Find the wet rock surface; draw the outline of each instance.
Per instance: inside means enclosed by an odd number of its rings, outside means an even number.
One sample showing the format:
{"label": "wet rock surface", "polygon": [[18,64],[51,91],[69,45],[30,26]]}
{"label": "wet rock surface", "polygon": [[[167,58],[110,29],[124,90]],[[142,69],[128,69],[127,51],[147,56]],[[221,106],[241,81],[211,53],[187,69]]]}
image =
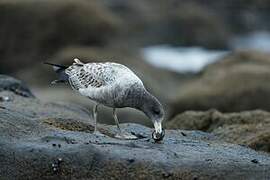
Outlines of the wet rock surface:
{"label": "wet rock surface", "polygon": [[188,111],[178,115],[167,123],[167,128],[174,129],[197,130],[201,130],[207,132],[211,132],[222,140],[232,143],[247,146],[251,148],[256,150],[270,152],[270,131],[269,133],[270,125],[270,113],[265,111],[260,110],[248,111],[237,113],[222,113],[215,110],[211,110],[207,111]]}
{"label": "wet rock surface", "polygon": [[72,104],[54,103],[44,103],[35,98],[29,98],[18,95],[11,91],[4,90],[0,92],[0,96],[7,96],[11,98],[11,101],[0,102],[0,177],[4,179],[122,179],[130,178],[135,179],[236,179],[240,178],[249,179],[269,179],[270,175],[270,156],[239,145],[228,144],[220,141],[213,135],[199,131],[191,131],[167,130],[165,140],[161,143],[154,143],[151,137],[152,130],[146,127],[135,124],[120,124],[123,129],[138,136],[139,140],[121,140],[114,138],[116,131],[116,126],[100,125],[99,128],[105,137],[96,136],[90,133],[93,131],[93,122],[89,116],[89,112],[82,108]]}

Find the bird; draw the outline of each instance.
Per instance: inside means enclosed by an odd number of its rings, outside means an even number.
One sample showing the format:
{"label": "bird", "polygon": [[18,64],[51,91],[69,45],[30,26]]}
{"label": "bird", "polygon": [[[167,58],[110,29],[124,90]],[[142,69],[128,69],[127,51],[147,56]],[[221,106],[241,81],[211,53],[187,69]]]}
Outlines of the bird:
{"label": "bird", "polygon": [[52,84],[63,83],[69,84],[73,90],[95,102],[92,112],[93,112],[94,126],[94,134],[98,135],[102,135],[99,131],[97,125],[97,117],[99,104],[112,108],[112,112],[118,131],[115,137],[121,139],[136,139],[137,137],[122,131],[117,115],[117,109],[128,107],[136,109],[143,112],[152,122],[154,127],[154,130],[151,137],[156,141],[162,141],[165,135],[165,131],[162,127],[162,122],[164,118],[164,108],[157,98],[150,93],[145,87],[141,79],[131,70],[125,65],[113,62],[99,62],[83,63],[76,57],[72,65],[68,66],[45,62],[45,64],[53,66],[54,71],[58,74],[58,79],[53,81]]}

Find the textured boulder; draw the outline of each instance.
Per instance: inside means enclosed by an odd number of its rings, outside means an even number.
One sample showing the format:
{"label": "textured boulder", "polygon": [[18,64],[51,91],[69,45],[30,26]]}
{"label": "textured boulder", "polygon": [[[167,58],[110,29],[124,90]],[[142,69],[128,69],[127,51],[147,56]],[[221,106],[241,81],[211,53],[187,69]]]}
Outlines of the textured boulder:
{"label": "textured boulder", "polygon": [[206,110],[214,108],[223,112],[236,112],[246,110],[252,110],[257,109],[270,110],[270,83],[269,85],[270,77],[270,58],[269,54],[260,53],[255,51],[243,51],[241,52],[236,52],[228,55],[216,63],[209,65],[206,69],[201,72],[197,78],[183,85],[178,92],[178,96],[172,104],[173,111],[172,114],[176,115],[187,110]]}
{"label": "textured boulder", "polygon": [[200,130],[212,133],[218,137],[222,140],[232,143],[237,144],[245,145],[256,150],[270,152],[270,113],[265,111],[258,110],[242,112],[238,113],[221,113],[215,110],[211,110],[204,112],[188,111],[178,115],[167,123],[167,128],[174,129],[196,130]]}
{"label": "textured boulder", "polygon": [[4,179],[105,179],[163,179],[167,178],[172,179],[237,179],[241,178],[250,179],[266,179],[270,177],[270,156],[263,154],[242,146],[229,144],[218,141],[215,137],[210,134],[199,131],[190,131],[168,130],[165,138],[162,143],[154,143],[151,139],[151,129],[140,125],[132,124],[123,124],[121,125],[125,130],[138,136],[138,140],[120,140],[113,137],[116,132],[116,126],[100,125],[99,129],[106,137],[96,136],[90,133],[93,131],[93,121],[89,117],[89,113],[76,105],[56,103],[44,103],[35,98],[28,98],[7,90],[1,90],[0,96],[10,97],[10,101],[0,102],[0,177]]}

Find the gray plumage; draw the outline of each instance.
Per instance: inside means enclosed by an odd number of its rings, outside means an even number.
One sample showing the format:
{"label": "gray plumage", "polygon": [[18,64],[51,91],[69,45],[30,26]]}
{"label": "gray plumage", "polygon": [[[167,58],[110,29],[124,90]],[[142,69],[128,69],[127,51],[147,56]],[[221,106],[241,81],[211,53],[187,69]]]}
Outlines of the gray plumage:
{"label": "gray plumage", "polygon": [[130,69],[125,66],[121,64],[109,62],[103,63],[91,63],[83,64],[79,59],[74,59],[75,62],[71,66],[63,68],[56,68],[59,73],[60,77],[66,77],[66,81],[68,81],[71,87],[82,95],[87,97],[99,104],[102,104],[109,107],[114,108],[120,108],[129,107],[137,109],[145,113],[153,122],[157,136],[162,136],[162,130],[161,123],[163,119],[164,113],[162,106],[157,99],[148,92],[145,88],[141,80]]}

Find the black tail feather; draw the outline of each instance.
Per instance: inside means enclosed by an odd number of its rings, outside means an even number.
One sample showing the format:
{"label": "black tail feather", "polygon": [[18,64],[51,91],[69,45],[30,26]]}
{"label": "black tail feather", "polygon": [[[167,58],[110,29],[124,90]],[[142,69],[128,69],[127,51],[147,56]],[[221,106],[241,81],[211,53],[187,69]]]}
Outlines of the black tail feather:
{"label": "black tail feather", "polygon": [[68,67],[66,66],[57,64],[46,62],[43,63],[45,64],[53,66],[56,66],[57,67],[66,69]]}
{"label": "black tail feather", "polygon": [[69,67],[66,66],[57,64],[50,63],[48,62],[44,62],[44,64],[50,65],[53,66],[54,71],[58,74],[58,79],[53,81],[52,84],[63,83],[69,82],[68,81],[68,76],[65,72],[65,69]]}

